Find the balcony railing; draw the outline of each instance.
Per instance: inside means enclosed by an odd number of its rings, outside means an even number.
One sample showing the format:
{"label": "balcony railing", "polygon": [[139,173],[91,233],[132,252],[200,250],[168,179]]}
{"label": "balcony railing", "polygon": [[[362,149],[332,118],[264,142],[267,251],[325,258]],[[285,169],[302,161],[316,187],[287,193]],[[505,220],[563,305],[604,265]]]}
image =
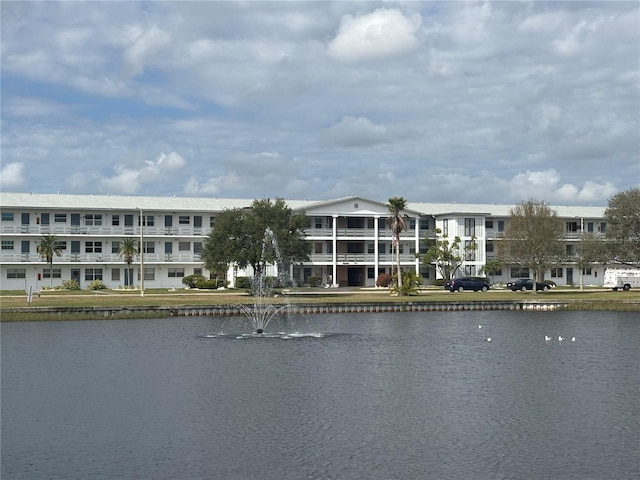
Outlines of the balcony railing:
{"label": "balcony railing", "polygon": [[[84,226],[60,225],[53,224],[51,225],[2,225],[1,234],[13,234],[17,235],[21,234],[36,235],[77,235],[100,236],[140,236],[140,226]],[[202,236],[208,234],[210,229],[205,229],[201,227],[185,226],[170,227],[160,226],[143,226],[143,236]]]}
{"label": "balcony railing", "polygon": [[[125,263],[123,258],[120,254],[106,253],[69,253],[65,252],[60,256],[54,256],[54,264],[59,263]],[[173,262],[178,263],[201,262],[200,255],[191,253],[184,252],[171,254],[161,253],[145,253],[143,258],[145,263],[156,263]],[[0,254],[0,261],[5,264],[9,263],[28,262],[35,263],[40,262],[45,263],[37,253],[10,253],[5,251]],[[139,263],[140,259],[136,256],[132,263]]]}

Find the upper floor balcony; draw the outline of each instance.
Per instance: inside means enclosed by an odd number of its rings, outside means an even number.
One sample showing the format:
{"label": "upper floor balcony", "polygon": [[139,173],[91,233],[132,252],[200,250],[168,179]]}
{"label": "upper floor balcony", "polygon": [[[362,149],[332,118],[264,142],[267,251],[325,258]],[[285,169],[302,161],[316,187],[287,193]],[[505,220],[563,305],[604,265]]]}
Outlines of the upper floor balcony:
{"label": "upper floor balcony", "polygon": [[[60,256],[55,256],[53,261],[54,265],[62,263],[99,263],[119,264],[126,263],[121,255],[113,253],[73,253],[65,252]],[[201,262],[200,255],[187,252],[181,253],[145,253],[143,257],[144,263],[186,263]],[[41,263],[46,265],[46,262],[36,253],[14,253],[2,252],[0,255],[0,260],[3,264],[16,263]],[[140,263],[140,257],[135,257],[133,263],[137,264]]]}
{"label": "upper floor balcony", "polygon": [[138,226],[88,226],[63,224],[37,225],[33,224],[27,225],[21,225],[3,224],[1,230],[2,235],[61,235],[114,236],[126,237],[133,236],[139,237],[143,233],[143,236],[202,236],[206,235],[210,232],[210,228],[188,226],[173,226],[169,227],[161,226],[144,226],[142,229]]}

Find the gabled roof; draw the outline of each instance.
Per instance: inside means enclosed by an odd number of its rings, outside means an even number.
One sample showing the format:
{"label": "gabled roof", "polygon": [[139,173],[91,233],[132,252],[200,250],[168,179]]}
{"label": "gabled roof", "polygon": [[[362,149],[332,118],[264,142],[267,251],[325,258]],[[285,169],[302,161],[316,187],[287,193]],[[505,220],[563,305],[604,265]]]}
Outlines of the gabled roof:
{"label": "gabled roof", "polygon": [[[327,216],[336,215],[363,216],[388,216],[389,212],[387,204],[369,199],[359,196],[349,196],[340,198],[316,202],[305,207],[305,214],[310,215]],[[408,208],[402,211],[410,217],[416,217],[422,213]]]}

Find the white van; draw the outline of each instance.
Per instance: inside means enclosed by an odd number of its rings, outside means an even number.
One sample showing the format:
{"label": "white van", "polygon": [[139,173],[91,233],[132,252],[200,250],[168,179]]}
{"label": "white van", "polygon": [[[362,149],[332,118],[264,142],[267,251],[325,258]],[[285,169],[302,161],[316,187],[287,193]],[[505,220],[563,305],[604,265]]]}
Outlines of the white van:
{"label": "white van", "polygon": [[606,288],[612,288],[613,292],[621,288],[626,291],[630,290],[632,288],[640,288],[640,269],[630,268],[606,268],[604,276],[604,282],[603,286]]}

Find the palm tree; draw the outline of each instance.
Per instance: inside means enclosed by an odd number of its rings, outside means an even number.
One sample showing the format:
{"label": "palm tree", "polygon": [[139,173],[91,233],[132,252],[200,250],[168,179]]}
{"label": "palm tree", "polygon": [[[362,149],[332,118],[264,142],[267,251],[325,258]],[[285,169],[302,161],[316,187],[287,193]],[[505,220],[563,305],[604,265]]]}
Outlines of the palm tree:
{"label": "palm tree", "polygon": [[52,289],[53,270],[52,266],[53,264],[53,256],[61,256],[61,250],[59,247],[59,239],[54,235],[43,235],[41,240],[36,244],[36,249],[41,259],[45,259],[49,266],[50,288]]}
{"label": "palm tree", "polygon": [[137,239],[130,237],[123,239],[118,249],[118,254],[123,257],[127,265],[127,269],[125,271],[125,286],[128,286],[129,284],[133,285],[133,273],[131,267],[133,260],[134,256],[138,255],[139,251],[137,245]]}
{"label": "palm tree", "polygon": [[402,286],[402,278],[400,266],[399,245],[401,232],[407,229],[407,222],[406,224],[407,215],[400,213],[407,207],[407,200],[402,197],[391,197],[388,201],[387,207],[389,211],[390,215],[386,220],[388,225],[392,231],[393,237],[393,245],[396,250],[396,274],[398,290],[398,295],[403,295]]}

